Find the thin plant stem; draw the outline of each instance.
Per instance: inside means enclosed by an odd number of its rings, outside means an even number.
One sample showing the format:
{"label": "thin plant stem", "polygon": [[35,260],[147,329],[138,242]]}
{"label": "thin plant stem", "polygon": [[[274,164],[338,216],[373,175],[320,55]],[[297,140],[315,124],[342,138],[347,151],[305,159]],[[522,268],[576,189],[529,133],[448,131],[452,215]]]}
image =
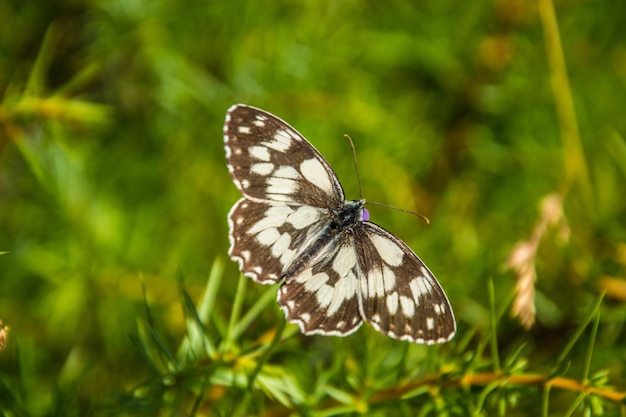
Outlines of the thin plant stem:
{"label": "thin plant stem", "polygon": [[571,88],[557,20],[552,0],[538,0],[538,10],[542,25],[544,35],[547,58],[557,114],[561,133],[562,146],[566,180],[564,194],[569,190],[573,182],[579,181],[585,197],[591,198],[591,189],[585,157],[579,130]]}

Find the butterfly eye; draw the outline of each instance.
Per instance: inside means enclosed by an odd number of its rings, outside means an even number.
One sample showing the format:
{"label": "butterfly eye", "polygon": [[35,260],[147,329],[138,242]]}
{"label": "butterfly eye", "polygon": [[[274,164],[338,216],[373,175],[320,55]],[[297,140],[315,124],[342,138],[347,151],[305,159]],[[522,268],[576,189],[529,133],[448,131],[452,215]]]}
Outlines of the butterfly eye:
{"label": "butterfly eye", "polygon": [[370,214],[368,210],[364,208],[363,207],[361,214],[361,221],[369,221],[370,217]]}

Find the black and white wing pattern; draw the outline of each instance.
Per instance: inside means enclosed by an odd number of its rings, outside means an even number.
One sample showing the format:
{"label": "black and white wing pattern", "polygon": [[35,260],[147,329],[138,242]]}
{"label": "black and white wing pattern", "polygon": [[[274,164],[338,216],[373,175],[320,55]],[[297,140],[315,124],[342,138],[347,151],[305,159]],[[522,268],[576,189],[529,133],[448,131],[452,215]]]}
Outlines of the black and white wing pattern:
{"label": "black and white wing pattern", "polygon": [[290,322],[297,323],[303,333],[345,336],[357,330],[365,319],[377,330],[397,339],[426,344],[443,343],[455,336],[456,324],[451,307],[443,290],[431,272],[406,244],[384,229],[368,221],[363,200],[345,201],[343,189],[329,164],[313,146],[293,128],[275,116],[257,108],[239,104],[228,109],[224,129],[224,138],[228,168],[235,183],[243,195],[229,212],[230,244],[229,255],[238,262],[243,273],[258,282],[265,284],[282,283],[278,293],[278,302]]}

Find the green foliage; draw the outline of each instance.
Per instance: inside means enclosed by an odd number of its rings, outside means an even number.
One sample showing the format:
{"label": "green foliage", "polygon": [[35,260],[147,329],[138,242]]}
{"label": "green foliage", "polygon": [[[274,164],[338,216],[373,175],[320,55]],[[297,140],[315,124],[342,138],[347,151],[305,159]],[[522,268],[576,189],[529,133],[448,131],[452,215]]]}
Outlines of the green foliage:
{"label": "green foliage", "polygon": [[[5,2],[0,5],[0,405],[1,416],[170,415],[266,416],[407,415],[625,415],[626,276],[626,118],[622,116],[626,65],[622,3],[569,1],[429,2],[300,1],[106,2]],[[221,127],[226,109],[237,101],[263,108],[288,121],[314,143],[336,169],[350,199],[359,193],[345,132],[355,139],[365,198],[427,214],[430,226],[394,211],[372,207],[372,219],[406,240],[440,279],[456,312],[459,331],[452,343],[429,347],[391,340],[366,326],[348,338],[306,337],[285,320],[275,302],[276,288],[252,284],[227,257],[227,211],[239,197],[225,166]]]}

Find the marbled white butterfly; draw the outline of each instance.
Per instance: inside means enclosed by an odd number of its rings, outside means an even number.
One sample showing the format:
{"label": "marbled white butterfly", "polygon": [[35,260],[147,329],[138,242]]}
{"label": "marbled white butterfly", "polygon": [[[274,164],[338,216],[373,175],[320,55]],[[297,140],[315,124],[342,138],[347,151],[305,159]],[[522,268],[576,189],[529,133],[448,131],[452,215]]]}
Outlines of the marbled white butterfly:
{"label": "marbled white butterfly", "polygon": [[449,341],[455,335],[456,325],[451,307],[443,290],[431,272],[405,243],[376,224],[369,222],[364,200],[346,201],[342,187],[329,164],[313,146],[293,128],[272,114],[250,106],[238,104],[228,109],[224,127],[224,139],[228,168],[236,185],[244,196],[234,205],[229,214],[230,242],[229,256],[238,261],[242,272],[260,284],[282,283],[277,300],[289,321],[298,324],[303,333],[345,336],[357,330],[365,319],[377,330],[394,338],[419,343],[431,344]]}

